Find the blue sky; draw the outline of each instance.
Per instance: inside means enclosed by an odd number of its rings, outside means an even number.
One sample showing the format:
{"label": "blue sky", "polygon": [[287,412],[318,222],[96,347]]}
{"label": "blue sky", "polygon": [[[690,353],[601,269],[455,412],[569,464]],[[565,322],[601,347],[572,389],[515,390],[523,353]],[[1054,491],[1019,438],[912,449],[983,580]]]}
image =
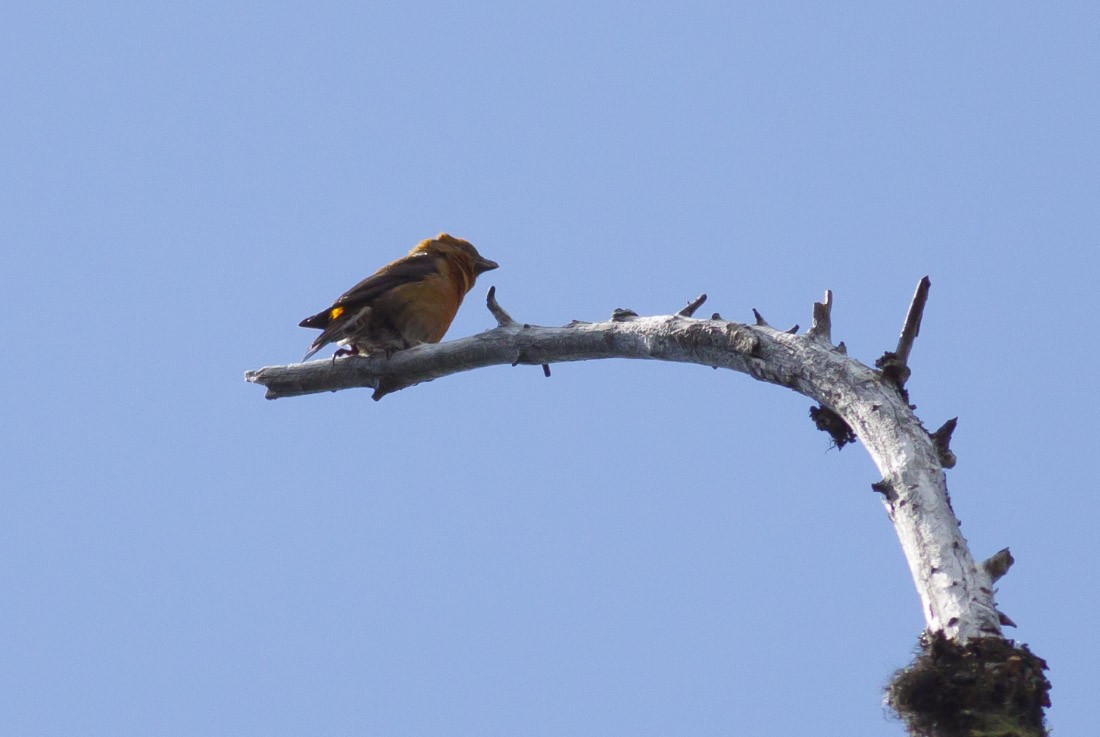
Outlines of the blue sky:
{"label": "blue sky", "polygon": [[833,335],[867,364],[893,345],[918,278],[933,280],[909,389],[927,426],[960,416],[949,489],[976,557],[1011,545],[1018,564],[1000,584],[1000,605],[1021,627],[1012,633],[1050,661],[1056,732],[1077,735],[1095,723],[1098,500],[1094,483],[1100,207],[1100,10],[1095,3],[840,3],[516,4],[42,3],[8,5],[0,19],[0,243],[0,325],[11,352],[0,373],[5,507],[0,538],[0,719],[17,735],[902,735],[880,707],[880,688],[909,658],[924,620],[897,541],[871,485],[879,476],[859,445],[837,453],[807,419],[808,400],[739,375],[692,366],[620,361],[562,365],[546,380],[537,367],[500,367],[454,376],[372,402],[366,390],[267,402],[242,371],[299,359],[314,334],[296,324],[375,268],[442,229],[470,240],[502,267],[482,278],[451,328],[451,338],[492,326],[482,298],[490,284],[516,320],[547,325],[607,318],[615,307],[665,314],[707,291],[705,312],[748,321],[755,306],[775,325],[809,324],[811,302],[834,289]]}

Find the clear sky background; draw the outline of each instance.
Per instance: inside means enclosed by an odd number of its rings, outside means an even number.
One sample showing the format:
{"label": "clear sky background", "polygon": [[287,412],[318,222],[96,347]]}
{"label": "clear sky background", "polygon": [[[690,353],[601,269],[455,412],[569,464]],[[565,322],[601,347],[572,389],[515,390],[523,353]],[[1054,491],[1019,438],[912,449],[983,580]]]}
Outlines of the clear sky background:
{"label": "clear sky background", "polygon": [[1100,225],[1100,6],[1094,2],[858,3],[21,3],[0,10],[0,325],[9,354],[0,371],[3,488],[0,521],[0,721],[8,735],[902,735],[881,708],[881,688],[909,660],[924,622],[903,555],[872,484],[879,475],[859,444],[837,453],[807,419],[809,400],[741,375],[694,366],[618,361],[558,365],[548,380],[537,367],[498,367],[447,378],[371,402],[368,389],[268,402],[243,371],[298,360],[315,334],[296,325],[364,276],[439,230],[467,238],[502,265],[471,292],[448,337],[466,336],[494,325],[482,302],[490,284],[517,320],[546,325],[607,318],[615,307],[667,314],[705,290],[703,313],[808,326],[812,302],[834,289],[833,336],[867,364],[893,345],[918,278],[933,280],[909,389],[928,427],[959,415],[949,490],[977,558],[1010,545],[1018,564],[1000,584],[1000,605],[1020,626],[1011,633],[1050,661],[1056,734],[1087,734],[1096,727],[1098,641],[1097,332]]}

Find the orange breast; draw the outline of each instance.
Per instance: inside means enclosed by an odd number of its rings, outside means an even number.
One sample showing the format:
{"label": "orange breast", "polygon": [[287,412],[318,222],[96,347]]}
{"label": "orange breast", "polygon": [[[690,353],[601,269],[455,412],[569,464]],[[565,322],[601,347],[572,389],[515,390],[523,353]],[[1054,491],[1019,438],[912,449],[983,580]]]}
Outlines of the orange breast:
{"label": "orange breast", "polygon": [[381,307],[385,309],[392,307],[392,323],[410,345],[427,342],[436,343],[442,339],[453,320],[462,301],[462,294],[457,293],[451,280],[442,275],[436,274],[414,283],[405,285],[393,290],[391,304]]}

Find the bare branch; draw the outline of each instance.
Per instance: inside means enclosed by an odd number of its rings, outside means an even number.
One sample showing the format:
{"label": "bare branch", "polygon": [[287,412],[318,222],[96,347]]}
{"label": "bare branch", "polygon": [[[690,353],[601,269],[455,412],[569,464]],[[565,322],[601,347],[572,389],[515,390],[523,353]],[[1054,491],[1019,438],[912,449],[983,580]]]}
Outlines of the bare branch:
{"label": "bare branch", "polygon": [[681,317],[692,317],[696,311],[707,299],[707,295],[703,293],[690,302],[676,314]]}
{"label": "bare branch", "polygon": [[[497,321],[498,327],[503,328],[508,328],[515,327],[518,323],[500,306],[495,297],[496,292],[495,286],[491,286],[488,291],[487,296],[487,307]],[[513,367],[522,363],[529,364],[533,362],[521,351],[512,363]],[[544,374],[547,378],[551,376],[549,365],[541,363]],[[380,394],[376,391],[373,397],[376,400],[380,399],[385,393]],[[532,326],[524,324],[522,328],[527,329]]]}
{"label": "bare branch", "polygon": [[989,573],[973,560],[950,506],[939,450],[895,385],[885,375],[836,350],[830,343],[832,294],[827,292],[824,302],[815,307],[814,329],[803,336],[779,331],[764,325],[691,319],[678,315],[640,317],[631,310],[617,310],[610,321],[597,323],[573,322],[563,328],[516,324],[497,304],[497,327],[471,337],[399,351],[389,355],[354,356],[248,371],[246,380],[265,385],[269,399],[357,387],[372,387],[374,398],[441,377],[491,365],[542,364],[605,358],[625,358],[673,361],[734,370],[766,382],[786,386],[818,402],[827,417],[835,415],[868,450],[883,476],[876,486],[894,524],[919,594],[928,628],[958,642],[1001,634]]}
{"label": "bare branch", "polygon": [[911,302],[895,353],[901,364],[907,366],[909,357],[914,341],[919,334],[923,313],[927,300],[931,283],[929,278],[926,274],[919,282]]}
{"label": "bare branch", "polygon": [[891,503],[898,497],[888,480],[884,479],[873,483],[871,485],[872,490],[883,495],[885,502]]}
{"label": "bare branch", "polygon": [[509,327],[516,324],[515,320],[500,306],[495,297],[495,285],[489,288],[486,299],[487,307],[496,320],[499,327]]}
{"label": "bare branch", "polygon": [[908,402],[905,386],[911,373],[908,361],[914,341],[918,335],[931,283],[929,277],[925,276],[919,282],[911,302],[899,340],[896,351],[892,352],[887,351],[877,360],[875,365],[882,370],[884,377],[893,382]]}
{"label": "bare branch", "polygon": [[1006,547],[999,551],[988,559],[982,563],[983,567],[990,576],[991,579],[994,583],[1004,576],[1015,562],[1009,548]]}
{"label": "bare branch", "polygon": [[525,325],[513,322],[470,337],[438,344],[423,345],[386,355],[349,356],[306,363],[267,367],[246,373],[246,380],[266,386],[269,399],[359,387],[375,388],[374,398],[451,374],[492,365],[544,364],[615,357],[644,358],[719,365],[748,372],[747,361],[759,345],[759,337],[746,326],[710,321],[685,321],[677,316],[639,317],[628,311],[617,311],[614,320],[603,323],[575,322],[560,328]]}
{"label": "bare branch", "polygon": [[819,340],[827,344],[831,343],[831,320],[832,294],[831,290],[826,290],[823,302],[815,302],[813,306],[813,320],[812,325],[808,333],[811,337]]}
{"label": "bare branch", "polygon": [[941,465],[946,469],[953,468],[957,462],[957,458],[950,448],[950,443],[954,430],[956,429],[958,417],[951,419],[944,423],[941,427],[931,434],[932,439],[940,459]]}
{"label": "bare branch", "polygon": [[[516,323],[496,301],[494,287],[488,291],[487,305],[498,326],[467,338],[385,354],[356,356],[247,371],[246,380],[266,385],[268,399],[356,387],[373,387],[373,398],[448,375],[495,364],[541,364],[547,377],[550,363],[605,358],[632,358],[683,362],[739,371],[759,380],[785,386],[816,401],[810,416],[840,447],[859,438],[883,475],[873,486],[894,525],[919,594],[927,628],[917,662],[896,674],[888,690],[888,702],[916,734],[1041,734],[1043,710],[1049,704],[1045,662],[1003,637],[1001,627],[1016,625],[995,607],[993,585],[1014,562],[1007,547],[979,566],[974,561],[951,508],[943,469],[956,463],[949,446],[957,417],[929,434],[912,411],[904,384],[910,373],[906,362],[919,329],[930,282],[926,276],[918,286],[895,354],[889,352],[877,361],[878,372],[848,356],[844,343],[831,346],[831,290],[814,306],[812,327],[806,335],[797,335],[798,325],[784,333],[771,328],[754,308],[755,327],[722,320],[716,312],[709,321],[692,318],[707,296],[702,294],[674,315],[642,317],[630,309],[617,309],[607,323],[572,322],[560,329]],[[1004,727],[1024,723],[1024,732]]]}

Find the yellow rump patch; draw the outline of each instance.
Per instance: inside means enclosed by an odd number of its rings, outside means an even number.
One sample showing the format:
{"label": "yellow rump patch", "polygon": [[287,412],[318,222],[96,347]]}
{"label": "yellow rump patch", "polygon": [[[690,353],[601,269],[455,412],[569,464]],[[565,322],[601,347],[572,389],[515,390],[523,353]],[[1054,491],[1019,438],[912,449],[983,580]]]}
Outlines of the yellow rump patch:
{"label": "yellow rump patch", "polygon": [[341,306],[337,306],[330,310],[330,320],[334,320],[338,318],[345,312],[345,308]]}

